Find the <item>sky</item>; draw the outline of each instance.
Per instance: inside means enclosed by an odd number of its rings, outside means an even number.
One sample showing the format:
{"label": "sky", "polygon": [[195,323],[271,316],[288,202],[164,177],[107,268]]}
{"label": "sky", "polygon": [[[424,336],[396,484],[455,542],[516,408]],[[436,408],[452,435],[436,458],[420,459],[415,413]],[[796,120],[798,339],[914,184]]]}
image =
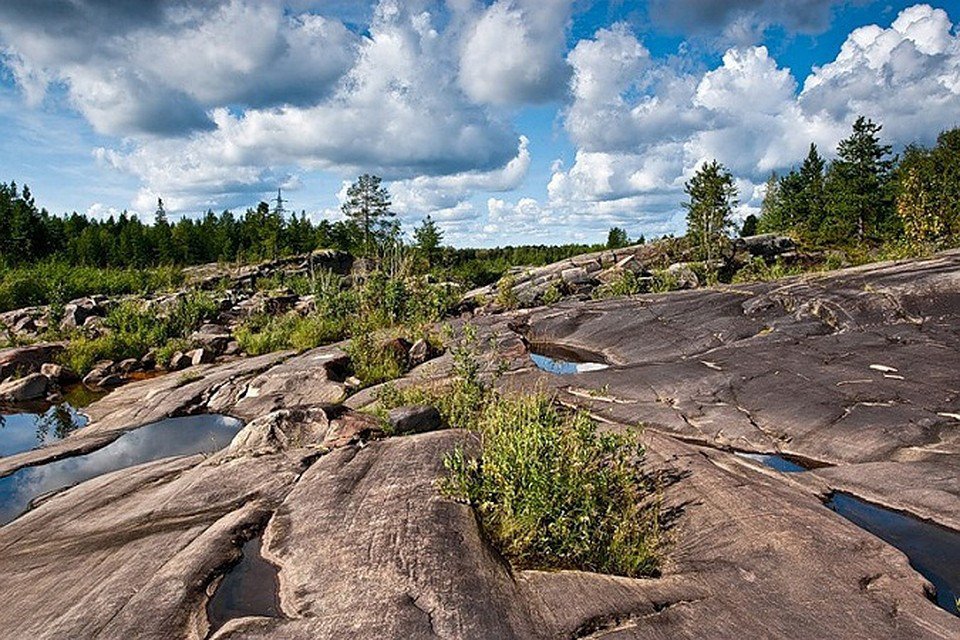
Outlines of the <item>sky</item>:
{"label": "sky", "polygon": [[428,214],[441,225],[447,244],[469,246],[602,241],[611,225],[648,238],[684,230],[683,187],[699,166],[716,158],[732,171],[739,187],[738,219],[758,211],[768,175],[797,166],[813,142],[828,159],[860,113],[884,125],[882,136],[898,150],[911,143],[932,144],[940,131],[960,125],[960,1],[916,2],[857,0],[409,0],[140,0],[2,0],[0,15],[0,180],[29,184],[39,204],[56,214],[76,211],[101,218],[127,210],[150,222],[160,196],[171,218],[253,206],[283,190],[287,209],[304,210],[314,219],[338,220],[347,185],[361,173],[381,175],[390,189],[394,208],[408,231]]}

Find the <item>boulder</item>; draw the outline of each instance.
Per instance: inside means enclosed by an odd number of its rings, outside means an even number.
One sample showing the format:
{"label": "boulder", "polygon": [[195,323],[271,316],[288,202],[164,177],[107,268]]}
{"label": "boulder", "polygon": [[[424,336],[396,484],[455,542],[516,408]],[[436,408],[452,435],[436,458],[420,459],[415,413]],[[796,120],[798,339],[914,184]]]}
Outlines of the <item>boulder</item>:
{"label": "boulder", "polygon": [[140,366],[143,370],[148,371],[153,370],[156,365],[156,356],[155,351],[151,349],[145,355],[141,357],[140,362]]}
{"label": "boulder", "polygon": [[72,383],[78,381],[79,377],[72,371],[61,365],[54,363],[44,363],[39,371],[53,382],[60,384]]}
{"label": "boulder", "polygon": [[13,324],[12,328],[15,333],[20,334],[29,334],[36,333],[38,327],[35,320],[31,316],[27,315],[20,318]]}
{"label": "boulder", "polygon": [[121,361],[116,365],[117,371],[124,374],[128,374],[139,369],[141,365],[139,360],[135,358],[129,358]]}
{"label": "boulder", "polygon": [[197,365],[210,363],[214,361],[216,357],[215,353],[211,350],[206,348],[197,348],[186,353],[185,356],[189,359],[192,366],[197,366]]}
{"label": "boulder", "polygon": [[178,371],[192,365],[192,358],[180,351],[176,351],[170,359],[167,369],[171,371]]}
{"label": "boulder", "polygon": [[126,380],[125,376],[120,374],[112,373],[103,377],[98,384],[101,388],[113,388],[122,385]]}
{"label": "boulder", "polygon": [[90,386],[101,386],[104,380],[113,373],[113,361],[104,361],[95,365],[87,374],[83,379],[83,384]]}
{"label": "boulder", "polygon": [[220,354],[224,352],[232,339],[230,332],[226,328],[216,324],[209,323],[202,326],[190,336],[189,340],[194,344],[211,351],[215,354]]}
{"label": "boulder", "polygon": [[429,342],[425,339],[421,338],[414,342],[407,353],[408,364],[411,368],[420,365],[435,356],[435,350]]}
{"label": "boulder", "polygon": [[98,316],[104,314],[104,309],[92,298],[82,298],[67,303],[64,308],[64,313],[60,324],[62,329],[75,329],[84,326],[87,319],[93,316]]}
{"label": "boulder", "polygon": [[0,383],[0,399],[12,402],[22,402],[44,398],[48,388],[50,380],[44,375],[40,373],[32,373],[21,378],[17,378]]}
{"label": "boulder", "polygon": [[398,434],[422,433],[439,429],[442,425],[441,417],[437,408],[427,405],[415,405],[394,408],[388,412],[387,421],[393,433]]}
{"label": "boulder", "polygon": [[694,289],[700,287],[700,282],[698,277],[691,267],[689,263],[682,263],[674,263],[669,266],[666,271],[669,275],[676,279],[677,288],[682,289]]}
{"label": "boulder", "polygon": [[39,372],[42,363],[53,361],[64,348],[63,343],[41,343],[27,346],[14,347],[0,350],[0,380],[12,375],[21,375]]}
{"label": "boulder", "polygon": [[796,242],[791,238],[774,234],[764,234],[737,239],[734,243],[734,248],[739,251],[744,250],[754,257],[761,257],[767,260],[772,260],[780,255],[795,251],[797,248]]}
{"label": "boulder", "polygon": [[234,356],[240,354],[241,350],[239,343],[235,340],[230,340],[227,344],[222,354],[226,356]]}

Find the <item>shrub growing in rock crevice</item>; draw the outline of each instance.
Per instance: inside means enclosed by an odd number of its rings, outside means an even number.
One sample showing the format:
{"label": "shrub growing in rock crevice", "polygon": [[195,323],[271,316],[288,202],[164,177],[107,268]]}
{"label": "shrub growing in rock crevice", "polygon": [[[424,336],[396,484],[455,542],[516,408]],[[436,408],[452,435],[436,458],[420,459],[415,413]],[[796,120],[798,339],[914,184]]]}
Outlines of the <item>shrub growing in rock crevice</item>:
{"label": "shrub growing in rock crevice", "polygon": [[474,432],[478,446],[454,451],[444,461],[449,474],[440,480],[440,490],[446,495],[471,505],[477,512],[484,530],[500,551],[518,567],[579,569],[631,576],[656,574],[660,558],[659,500],[654,485],[640,470],[644,452],[636,433],[597,433],[597,424],[585,414],[566,411],[545,394],[501,396],[491,383],[499,371],[497,364],[480,358],[475,331],[467,324],[465,338],[452,348],[455,375],[451,383],[438,388],[385,386],[378,395],[378,410],[384,416],[391,407],[429,404],[438,408],[446,425]]}

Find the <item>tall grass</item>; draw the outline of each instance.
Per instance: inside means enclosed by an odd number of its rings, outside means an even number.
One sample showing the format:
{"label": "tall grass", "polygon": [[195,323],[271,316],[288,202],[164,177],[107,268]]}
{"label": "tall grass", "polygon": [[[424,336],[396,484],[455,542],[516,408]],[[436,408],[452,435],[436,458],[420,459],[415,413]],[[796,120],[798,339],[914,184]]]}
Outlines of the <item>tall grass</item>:
{"label": "tall grass", "polygon": [[61,304],[79,297],[96,294],[117,295],[136,293],[146,293],[173,288],[183,283],[184,277],[180,268],[162,267],[145,269],[123,268],[101,268],[76,266],[63,262],[49,261],[12,268],[0,268],[0,312],[28,306],[51,304]]}

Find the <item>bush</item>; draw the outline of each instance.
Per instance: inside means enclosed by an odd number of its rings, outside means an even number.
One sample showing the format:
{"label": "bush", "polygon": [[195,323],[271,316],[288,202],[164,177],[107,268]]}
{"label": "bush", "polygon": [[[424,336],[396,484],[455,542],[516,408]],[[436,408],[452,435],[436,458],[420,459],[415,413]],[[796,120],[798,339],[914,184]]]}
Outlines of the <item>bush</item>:
{"label": "bush", "polygon": [[516,282],[514,277],[510,275],[506,275],[498,281],[497,286],[496,303],[504,309],[510,310],[518,307],[519,303],[517,295],[514,289]]}
{"label": "bush", "polygon": [[89,371],[98,360],[118,360],[140,357],[152,348],[159,347],[158,362],[165,356],[167,362],[174,351],[182,349],[183,345],[189,345],[185,338],[207,320],[212,318],[217,309],[216,304],[206,293],[194,292],[175,300],[168,308],[161,310],[151,309],[141,302],[132,300],[123,301],[111,309],[104,320],[104,327],[109,331],[101,336],[91,337],[79,331],[72,336],[61,358],[62,363],[79,374]]}
{"label": "bush", "polygon": [[373,331],[358,326],[346,348],[354,374],[364,386],[370,386],[398,378],[404,374],[406,363],[401,354],[377,338]]}
{"label": "bush", "polygon": [[582,569],[633,576],[654,574],[659,566],[659,505],[650,482],[639,472],[643,451],[635,435],[596,434],[596,424],[584,414],[563,412],[544,394],[503,399],[484,378],[499,373],[499,366],[480,360],[475,331],[467,324],[463,339],[452,348],[455,378],[451,384],[438,388],[384,386],[378,394],[378,411],[383,418],[391,407],[423,403],[437,407],[447,426],[467,429],[479,435],[479,454],[473,455],[459,448],[444,459],[449,475],[441,480],[441,492],[475,507],[483,528],[503,554],[522,567]]}
{"label": "bush", "polygon": [[625,270],[614,280],[608,283],[603,284],[595,288],[592,294],[592,298],[596,300],[601,300],[615,297],[628,296],[644,292],[644,287],[636,274],[629,270]]}
{"label": "bush", "polygon": [[651,575],[658,569],[660,540],[657,502],[651,498],[653,488],[638,469],[644,452],[635,435],[597,434],[596,424],[583,413],[563,413],[545,394],[513,398],[501,398],[486,405],[479,423],[481,446],[477,457],[458,449],[444,460],[450,475],[441,481],[442,493],[474,506],[485,530],[504,554],[520,567],[579,569],[630,576]]}

